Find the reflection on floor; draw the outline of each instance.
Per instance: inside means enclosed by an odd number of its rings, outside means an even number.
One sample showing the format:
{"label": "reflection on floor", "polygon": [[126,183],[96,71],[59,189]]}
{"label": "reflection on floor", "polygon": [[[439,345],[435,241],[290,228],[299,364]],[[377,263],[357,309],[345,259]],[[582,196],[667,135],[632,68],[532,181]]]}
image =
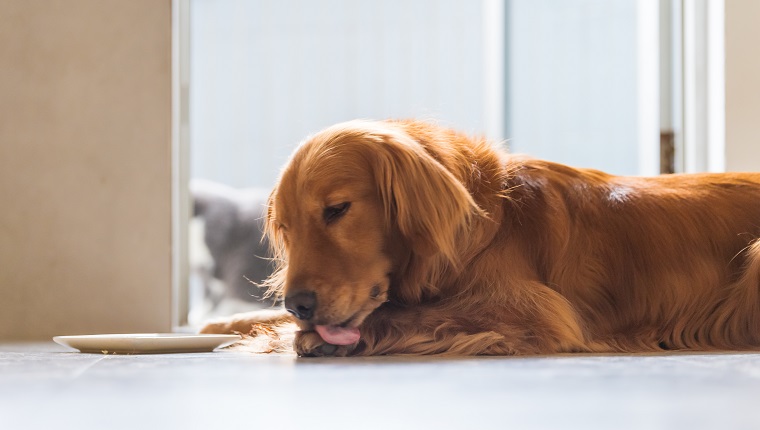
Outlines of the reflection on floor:
{"label": "reflection on floor", "polygon": [[50,343],[0,345],[0,429],[132,429],[136,428],[261,429],[482,429],[486,428],[679,429],[759,429],[760,421],[760,354],[735,353],[590,356],[574,355],[548,357],[439,359],[394,357],[334,359],[300,359],[290,355],[254,355],[242,352],[222,351],[213,353],[129,356],[81,354]]}

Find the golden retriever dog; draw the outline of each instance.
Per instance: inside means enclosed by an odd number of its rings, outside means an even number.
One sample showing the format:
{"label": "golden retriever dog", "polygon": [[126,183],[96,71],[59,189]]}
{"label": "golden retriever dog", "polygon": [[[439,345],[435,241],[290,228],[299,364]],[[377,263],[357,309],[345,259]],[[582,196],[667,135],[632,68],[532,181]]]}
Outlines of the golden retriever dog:
{"label": "golden retriever dog", "polygon": [[487,141],[421,121],[358,121],[337,124],[307,139],[293,154],[270,197],[266,228],[280,267],[268,282],[272,290],[283,297],[285,310],[237,315],[205,325],[202,332],[247,332],[253,324],[296,321],[294,348],[301,356],[410,354],[487,355],[544,354],[571,352],[633,352],[671,350],[748,350],[760,347],[760,173],[669,175],[654,177],[623,177],[505,153]]}

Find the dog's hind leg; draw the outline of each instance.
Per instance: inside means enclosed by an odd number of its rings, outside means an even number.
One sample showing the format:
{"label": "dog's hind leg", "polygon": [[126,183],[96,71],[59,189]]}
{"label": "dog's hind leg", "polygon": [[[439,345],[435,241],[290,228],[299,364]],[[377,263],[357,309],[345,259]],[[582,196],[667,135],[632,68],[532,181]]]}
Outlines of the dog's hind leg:
{"label": "dog's hind leg", "polygon": [[703,338],[709,342],[707,346],[725,349],[760,349],[760,239],[757,239],[745,249],[745,261],[741,275],[735,284],[730,286],[724,299],[716,309],[711,320],[707,325],[709,332],[703,334]]}

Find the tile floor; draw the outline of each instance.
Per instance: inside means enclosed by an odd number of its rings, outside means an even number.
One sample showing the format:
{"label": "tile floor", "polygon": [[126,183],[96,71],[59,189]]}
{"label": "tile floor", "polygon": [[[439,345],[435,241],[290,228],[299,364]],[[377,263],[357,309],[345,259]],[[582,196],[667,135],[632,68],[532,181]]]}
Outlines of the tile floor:
{"label": "tile floor", "polygon": [[333,359],[301,359],[288,355],[253,355],[245,352],[223,351],[212,353],[118,356],[71,352],[52,343],[0,344],[0,429],[246,429],[531,429],[535,428],[596,429],[760,429],[760,354],[735,353],[591,356],[573,355],[548,357],[439,359],[394,357]]}

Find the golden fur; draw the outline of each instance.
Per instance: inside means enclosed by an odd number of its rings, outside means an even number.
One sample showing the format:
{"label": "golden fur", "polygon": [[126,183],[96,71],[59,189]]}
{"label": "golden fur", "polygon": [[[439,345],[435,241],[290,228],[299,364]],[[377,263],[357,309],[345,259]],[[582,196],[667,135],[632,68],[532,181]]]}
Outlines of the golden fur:
{"label": "golden fur", "polygon": [[[653,177],[622,177],[504,153],[485,140],[472,137],[422,121],[354,121],[333,126],[308,139],[293,155],[270,198],[267,231],[281,267],[268,282],[276,293],[287,296],[291,291],[314,291],[318,300],[313,320],[299,321],[294,346],[300,355],[449,354],[458,355],[494,355],[575,352],[633,352],[678,349],[757,349],[760,339],[760,173],[676,175]],[[246,331],[255,322],[279,323],[290,318],[281,312],[269,315],[244,314],[206,325],[204,332]],[[349,346],[327,345],[313,329],[314,324],[343,324],[361,329],[361,341]],[[344,202],[352,202],[344,217],[328,225],[322,215],[325,208]]]}

